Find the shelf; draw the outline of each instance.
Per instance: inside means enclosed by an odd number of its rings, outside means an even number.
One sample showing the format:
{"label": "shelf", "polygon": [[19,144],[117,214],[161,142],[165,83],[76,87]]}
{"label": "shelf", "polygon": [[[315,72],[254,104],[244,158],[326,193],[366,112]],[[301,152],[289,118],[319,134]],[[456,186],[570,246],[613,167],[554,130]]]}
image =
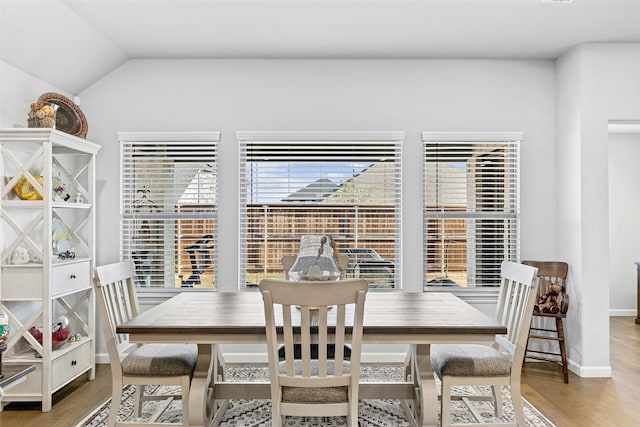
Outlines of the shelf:
{"label": "shelf", "polygon": [[[43,200],[35,200],[35,201],[15,199],[9,200],[2,200],[2,206],[8,208],[31,209],[42,209],[44,204]],[[71,209],[75,209],[90,210],[93,206],[93,204],[89,203],[59,202],[57,201],[51,201],[51,207],[55,209],[60,208]]]}
{"label": "shelf", "polygon": [[[43,360],[42,358],[36,356],[36,351],[32,349],[27,349],[11,355],[3,354],[3,363],[15,363],[23,361],[37,362]],[[76,348],[86,344],[92,340],[90,337],[82,336],[81,341],[69,341],[60,347],[52,351],[52,360],[59,358],[72,351]]]}
{"label": "shelf", "polygon": [[[53,257],[54,261],[52,263],[53,267],[64,265],[74,264],[92,260],[90,258],[85,256],[81,257],[77,257],[73,259],[62,260],[58,262],[54,255]],[[2,264],[1,267],[4,268],[42,268],[44,264],[40,263],[28,263],[26,264]]]}
{"label": "shelf", "polygon": [[[2,402],[41,401],[43,413],[51,409],[53,393],[87,371],[91,381],[95,375],[95,299],[92,283],[95,247],[95,155],[101,147],[89,141],[50,129],[0,129],[1,158],[4,180],[0,180],[0,223],[2,264],[0,264],[0,302],[8,313],[13,324],[3,360],[8,365],[28,362],[36,366],[34,373],[28,376],[27,380],[5,393]],[[41,347],[36,351],[31,348],[29,330],[34,325],[38,325],[44,337],[51,337],[58,313],[63,313],[69,320],[71,332],[83,334],[81,341],[68,342],[56,350]],[[19,177],[44,177],[40,192],[42,200],[20,200],[8,182],[17,182]],[[10,264],[18,247],[29,251],[29,259],[39,261],[25,264]],[[60,251],[75,251],[76,257],[72,259],[59,259],[52,251],[52,238],[54,234]],[[53,186],[61,185],[71,198],[67,201],[57,199]],[[76,193],[87,203],[74,203]]]}

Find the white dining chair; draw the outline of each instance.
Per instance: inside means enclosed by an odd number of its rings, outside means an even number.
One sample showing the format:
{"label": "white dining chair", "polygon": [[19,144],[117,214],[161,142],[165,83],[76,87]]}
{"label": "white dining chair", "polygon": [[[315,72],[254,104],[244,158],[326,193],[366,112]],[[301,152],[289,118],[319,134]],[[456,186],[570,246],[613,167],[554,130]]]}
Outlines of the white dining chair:
{"label": "white dining chair", "polygon": [[[338,254],[335,258],[336,264],[340,273],[340,279],[346,279],[346,271],[349,260],[348,256],[344,254]],[[289,280],[289,271],[294,264],[297,258],[297,255],[284,255],[281,259],[285,280]],[[347,343],[344,347],[344,356],[347,360],[350,358],[351,350],[350,346]],[[330,343],[329,342],[328,347],[329,356],[331,356],[335,350],[334,344]],[[284,347],[280,345],[279,350],[280,359],[284,359]],[[300,354],[300,349],[298,345],[294,345],[294,349],[296,356]],[[314,357],[317,352],[317,345],[312,346],[312,357]]]}
{"label": "white dining chair", "polygon": [[[369,283],[362,279],[354,279],[334,281],[293,281],[270,279],[262,279],[259,284],[264,303],[272,402],[272,426],[280,427],[287,416],[346,416],[348,425],[358,427],[358,391],[363,320],[365,299]],[[345,342],[351,345],[351,361],[345,360],[343,350]],[[327,344],[334,341],[336,350],[333,358],[328,357]],[[284,362],[279,360],[277,348],[284,344]],[[294,344],[300,344],[301,358],[296,358],[294,354]],[[317,344],[317,358],[311,358],[312,344]],[[352,306],[354,311],[348,311],[346,306]]]}
{"label": "white dining chair", "polygon": [[[197,358],[197,346],[193,344],[152,344],[136,345],[129,342],[127,334],[116,334],[116,326],[130,320],[140,312],[135,287],[136,272],[132,259],[121,262],[97,267],[95,285],[101,322],[106,341],[112,376],[112,398],[108,422],[108,426],[143,426],[155,423],[175,398],[182,398],[182,424],[171,423],[170,425],[189,426],[188,401],[191,380]],[[117,414],[122,401],[123,384],[136,384],[134,419],[117,423]],[[145,396],[143,388],[147,385],[179,385],[182,393]],[[145,400],[161,400],[154,415],[145,424],[140,421],[142,406]]]}
{"label": "white dining chair", "polygon": [[[470,425],[497,426],[512,426],[525,427],[525,422],[521,391],[521,371],[538,285],[537,268],[504,260],[501,267],[501,284],[496,311],[496,319],[507,327],[507,335],[497,335],[493,346],[474,344],[440,344],[431,346],[431,363],[434,371],[441,381],[441,427],[456,425],[451,423],[451,400],[462,400],[469,408],[479,424]],[[493,401],[496,418],[502,418],[502,385],[510,386],[511,397],[516,417],[516,424],[500,424],[487,423],[473,407],[470,401],[487,400]],[[492,394],[487,396],[468,396],[452,395],[452,387],[468,385],[486,385],[492,387]]]}

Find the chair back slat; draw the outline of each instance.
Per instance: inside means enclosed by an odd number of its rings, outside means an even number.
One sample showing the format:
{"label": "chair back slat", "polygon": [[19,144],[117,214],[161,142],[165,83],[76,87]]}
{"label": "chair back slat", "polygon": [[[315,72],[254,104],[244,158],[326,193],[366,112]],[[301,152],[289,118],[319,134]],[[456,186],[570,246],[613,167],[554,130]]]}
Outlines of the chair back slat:
{"label": "chair back slat", "polygon": [[514,365],[519,362],[520,366],[514,368],[520,369],[526,345],[529,327],[533,311],[533,306],[537,297],[538,280],[537,275],[537,268],[516,263],[504,261],[501,267],[502,286],[500,290],[496,312],[496,320],[503,324],[507,327],[507,334],[497,337],[497,343],[511,355]]}
{"label": "chair back slat", "polygon": [[[353,381],[350,373],[354,372],[356,383],[359,375],[360,352],[362,333],[365,295],[368,289],[368,281],[361,279],[352,279],[333,282],[295,282],[284,280],[264,279],[258,284],[263,296],[272,388],[272,396],[277,395],[277,391],[273,389],[284,385],[298,387],[325,387],[348,384]],[[345,373],[344,344],[351,344],[356,351],[351,353],[351,372]],[[277,348],[284,343],[284,353],[285,374],[280,371]],[[335,344],[335,354],[329,359],[327,349],[329,343]],[[299,359],[295,360],[294,344],[300,344],[301,350]],[[318,347],[316,358],[312,359],[312,344]],[[300,369],[296,373],[296,365]]]}
{"label": "chair back slat", "polygon": [[[300,306],[301,314],[300,330],[301,334],[301,346],[302,368],[302,376],[307,377],[311,376],[311,354],[310,350],[311,346],[311,314],[308,306]],[[293,323],[283,325],[288,330],[293,331]]]}
{"label": "chair back slat", "polygon": [[[336,322],[335,339],[336,343],[345,343],[346,308],[345,305],[340,305],[336,307]],[[344,368],[344,346],[340,344],[336,346],[334,358],[335,368],[334,375],[339,376],[343,374]],[[358,323],[357,319],[354,319],[354,324]],[[354,341],[353,336],[352,338],[352,344]]]}
{"label": "chair back slat", "polygon": [[322,377],[326,377],[328,373],[327,353],[328,333],[328,322],[327,315],[328,309],[325,305],[321,307],[318,307],[318,376]]}

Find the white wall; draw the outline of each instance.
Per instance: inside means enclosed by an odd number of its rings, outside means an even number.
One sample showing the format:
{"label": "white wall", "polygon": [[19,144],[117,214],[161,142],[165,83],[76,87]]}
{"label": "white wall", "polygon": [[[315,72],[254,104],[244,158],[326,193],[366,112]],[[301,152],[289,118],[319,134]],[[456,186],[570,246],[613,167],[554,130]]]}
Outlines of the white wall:
{"label": "white wall", "polygon": [[557,168],[558,257],[570,263],[569,279],[572,301],[565,330],[573,370],[584,376],[610,376],[611,370],[609,359],[609,211],[606,207],[609,201],[608,166],[608,120],[637,119],[640,115],[640,44],[588,44],[576,48],[557,61]]}
{"label": "white wall", "polygon": [[628,134],[609,134],[609,244],[610,250],[609,254],[610,314],[615,315],[637,316],[637,276],[635,262],[640,262],[640,223],[638,219],[640,212],[640,192],[638,188],[640,181],[640,170],[638,163],[640,156],[640,134],[626,133]]}
{"label": "white wall", "polygon": [[71,96],[68,93],[28,74],[3,61],[0,61],[0,127],[4,128],[23,127],[27,127],[27,115],[30,103],[36,101],[40,95],[46,92],[55,92],[67,96]]}

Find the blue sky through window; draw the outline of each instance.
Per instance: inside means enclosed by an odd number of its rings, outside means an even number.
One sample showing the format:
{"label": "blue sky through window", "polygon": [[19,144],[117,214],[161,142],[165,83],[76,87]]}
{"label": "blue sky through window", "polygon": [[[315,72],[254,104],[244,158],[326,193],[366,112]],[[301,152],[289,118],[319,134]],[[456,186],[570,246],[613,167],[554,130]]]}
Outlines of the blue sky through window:
{"label": "blue sky through window", "polygon": [[246,174],[247,178],[247,191],[249,203],[279,203],[288,196],[319,180],[329,180],[339,186],[347,180],[357,176],[370,166],[371,162],[279,162],[262,161],[258,162],[248,162]]}

